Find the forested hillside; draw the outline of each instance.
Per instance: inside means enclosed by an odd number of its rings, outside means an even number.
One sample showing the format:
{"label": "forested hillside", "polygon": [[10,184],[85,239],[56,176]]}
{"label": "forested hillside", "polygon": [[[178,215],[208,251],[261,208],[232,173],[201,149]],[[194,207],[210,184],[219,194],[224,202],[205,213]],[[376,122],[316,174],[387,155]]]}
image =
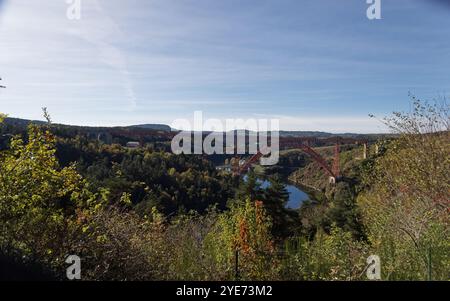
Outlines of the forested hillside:
{"label": "forested hillside", "polygon": [[382,148],[365,159],[355,159],[358,149],[345,148],[341,154],[344,176],[337,184],[331,185],[318,172],[319,168],[304,156],[283,157],[279,165],[296,166],[290,173],[293,181],[316,187],[320,192],[298,210],[286,209],[287,193],[277,172],[271,173],[269,187],[262,188],[254,173],[250,172],[245,181],[228,173],[217,171],[211,161],[202,156],[173,155],[164,144],[152,143],[137,149],[126,148],[119,143],[107,143],[75,133],[70,133],[50,123],[29,124],[25,133],[11,125],[2,125],[2,147],[0,153],[0,252],[2,265],[8,266],[9,274],[0,274],[2,278],[31,279],[65,279],[66,259],[67,254],[78,254],[82,259],[84,280],[365,280],[366,258],[374,253],[381,258],[383,280],[450,280],[449,202],[450,140],[448,106],[435,106],[414,101],[414,112],[406,114],[395,113],[385,121],[397,136],[387,141],[379,141]]}

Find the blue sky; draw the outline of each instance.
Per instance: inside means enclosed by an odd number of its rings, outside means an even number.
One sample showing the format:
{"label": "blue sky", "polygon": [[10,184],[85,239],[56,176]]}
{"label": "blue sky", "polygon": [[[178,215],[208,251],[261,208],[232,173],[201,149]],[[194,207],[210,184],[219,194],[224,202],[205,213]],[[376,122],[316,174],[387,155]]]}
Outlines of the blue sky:
{"label": "blue sky", "polygon": [[0,74],[7,89],[0,91],[0,111],[15,117],[41,119],[40,107],[47,106],[55,122],[84,125],[124,125],[144,123],[169,123],[178,118],[192,118],[195,110],[202,110],[205,118],[279,118],[283,130],[321,130],[335,132],[379,132],[385,130],[377,121],[368,118],[369,112],[382,116],[394,110],[408,110],[410,92],[423,99],[442,97],[450,94],[450,4],[443,0],[382,0],[382,20],[369,21],[366,16],[366,0],[82,0],[82,19],[75,22],[66,18],[66,0],[0,0]]}

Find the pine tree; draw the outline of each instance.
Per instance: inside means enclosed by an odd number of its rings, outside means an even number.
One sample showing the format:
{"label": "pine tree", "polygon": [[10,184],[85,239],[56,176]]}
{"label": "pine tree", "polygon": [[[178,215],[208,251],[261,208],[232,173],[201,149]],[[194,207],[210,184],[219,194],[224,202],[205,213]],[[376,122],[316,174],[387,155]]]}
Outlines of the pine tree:
{"label": "pine tree", "polygon": [[265,189],[263,198],[264,206],[272,219],[273,225],[273,235],[279,235],[284,236],[288,232],[289,226],[288,215],[288,211],[286,208],[289,197],[289,194],[284,184],[278,176],[274,176],[269,179],[270,185]]}
{"label": "pine tree", "polygon": [[261,183],[258,179],[254,171],[250,170],[247,174],[245,178],[241,183],[239,188],[237,191],[236,195],[236,199],[241,200],[249,199],[252,201],[257,201],[262,200],[263,196],[263,191],[261,188]]}

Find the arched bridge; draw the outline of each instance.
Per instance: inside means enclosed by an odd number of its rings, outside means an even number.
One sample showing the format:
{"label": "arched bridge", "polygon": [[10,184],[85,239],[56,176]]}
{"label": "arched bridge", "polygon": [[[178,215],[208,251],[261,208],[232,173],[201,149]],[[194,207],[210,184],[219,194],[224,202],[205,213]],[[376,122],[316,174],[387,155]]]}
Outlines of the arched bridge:
{"label": "arched bridge", "polygon": [[[363,157],[367,158],[367,140],[337,137],[321,139],[308,137],[279,137],[280,149],[300,149],[310,156],[313,160],[317,162],[330,177],[330,181],[334,182],[341,177],[340,164],[340,144],[360,144],[364,145],[364,150]],[[334,143],[334,155],[333,164],[330,166],[324,158],[309,145],[313,144],[317,145],[318,140],[319,141],[326,144]],[[235,174],[240,175],[245,173],[249,170],[251,166],[259,161],[263,155],[260,151],[248,159],[243,164],[239,165],[239,160],[236,160],[237,164],[233,168]]]}

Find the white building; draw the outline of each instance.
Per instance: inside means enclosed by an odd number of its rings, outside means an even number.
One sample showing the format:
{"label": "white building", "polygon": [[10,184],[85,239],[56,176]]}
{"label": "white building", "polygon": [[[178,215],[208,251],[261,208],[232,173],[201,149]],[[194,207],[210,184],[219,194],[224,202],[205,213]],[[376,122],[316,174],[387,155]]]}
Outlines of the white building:
{"label": "white building", "polygon": [[139,142],[131,141],[129,142],[127,142],[126,147],[129,148],[138,148],[140,147],[140,143]]}

